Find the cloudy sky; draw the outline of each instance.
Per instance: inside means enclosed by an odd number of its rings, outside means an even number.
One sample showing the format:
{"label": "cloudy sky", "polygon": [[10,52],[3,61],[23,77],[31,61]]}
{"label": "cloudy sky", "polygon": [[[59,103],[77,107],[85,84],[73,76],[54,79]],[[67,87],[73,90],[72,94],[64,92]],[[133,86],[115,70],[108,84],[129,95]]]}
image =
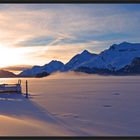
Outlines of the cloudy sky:
{"label": "cloudy sky", "polygon": [[111,45],[115,43],[120,43],[124,41],[131,42],[140,42],[140,4],[0,4],[0,67],[15,65],[20,65],[24,64],[29,65],[43,65],[51,61],[52,59],[59,60],[65,63],[72,57],[76,54],[81,52],[86,49],[94,53],[98,53],[107,48]]}

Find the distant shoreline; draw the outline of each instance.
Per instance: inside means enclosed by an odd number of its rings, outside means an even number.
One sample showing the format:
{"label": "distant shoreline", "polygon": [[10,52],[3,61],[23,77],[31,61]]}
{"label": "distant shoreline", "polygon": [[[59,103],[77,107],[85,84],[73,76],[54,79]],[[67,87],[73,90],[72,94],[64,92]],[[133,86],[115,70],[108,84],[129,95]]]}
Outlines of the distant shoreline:
{"label": "distant shoreline", "polygon": [[[123,76],[121,77],[126,76],[140,76],[140,74],[105,74],[91,73],[80,72],[76,72],[72,71],[76,74],[78,74],[76,75],[80,77],[82,75],[78,75],[81,73],[87,75],[91,75],[104,76],[108,77],[111,76],[117,76],[115,77],[119,76]],[[13,78],[11,79],[18,78],[32,78],[30,79],[34,78],[38,79],[43,78],[47,77],[46,78],[49,76],[39,77],[30,77],[26,76],[22,77],[21,76],[17,76],[15,77],[0,77],[1,79],[4,78]],[[61,72],[61,74],[68,74],[65,72]],[[50,76],[54,74],[55,73],[48,75]]]}

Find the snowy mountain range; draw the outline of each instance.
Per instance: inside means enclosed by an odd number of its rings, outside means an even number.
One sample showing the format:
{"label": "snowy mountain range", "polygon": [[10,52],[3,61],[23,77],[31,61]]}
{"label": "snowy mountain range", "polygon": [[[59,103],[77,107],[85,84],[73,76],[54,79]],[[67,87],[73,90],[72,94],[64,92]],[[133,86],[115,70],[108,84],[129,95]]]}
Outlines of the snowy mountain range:
{"label": "snowy mountain range", "polygon": [[115,71],[120,69],[129,64],[130,64],[135,57],[140,57],[140,44],[138,43],[132,43],[134,44],[130,43],[124,42],[122,43],[117,45],[117,44],[112,45],[110,48],[102,52],[98,55],[97,56],[95,59],[93,59],[82,65],[83,66],[91,68],[93,67],[98,68],[113,70],[115,70]]}
{"label": "snowy mountain range", "polygon": [[51,73],[58,71],[61,69],[63,69],[64,65],[63,63],[59,61],[54,60],[50,62],[51,63],[46,64],[43,66],[34,66],[30,69],[27,69],[21,72],[19,75],[20,76],[35,77],[38,75],[42,76],[41,75],[41,72],[43,75],[45,71],[47,76],[47,72],[49,76],[50,72]]}
{"label": "snowy mountain range", "polygon": [[91,53],[86,50],[85,50],[81,53],[76,55],[68,62],[64,65],[62,62],[54,60],[49,63],[44,65],[45,66],[35,66],[30,69],[25,70],[18,75],[21,76],[35,77],[39,75],[40,77],[45,76],[57,71],[65,72],[68,71],[77,71],[89,73],[112,74],[125,74],[125,73],[129,74],[134,73],[132,74],[139,73],[140,75],[140,43],[132,43],[125,42],[118,44],[114,44],[107,49],[98,54]]}

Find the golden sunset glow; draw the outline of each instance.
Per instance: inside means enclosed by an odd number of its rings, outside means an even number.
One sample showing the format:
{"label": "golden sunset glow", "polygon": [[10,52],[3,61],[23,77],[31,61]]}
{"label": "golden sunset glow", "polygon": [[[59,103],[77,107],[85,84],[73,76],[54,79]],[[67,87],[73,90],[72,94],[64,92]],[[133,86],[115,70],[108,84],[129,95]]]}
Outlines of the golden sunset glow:
{"label": "golden sunset glow", "polygon": [[4,44],[0,44],[0,67],[4,67],[9,65],[13,65],[20,64],[21,60],[21,56],[22,57],[18,51],[19,50],[13,49],[8,47],[3,45]]}

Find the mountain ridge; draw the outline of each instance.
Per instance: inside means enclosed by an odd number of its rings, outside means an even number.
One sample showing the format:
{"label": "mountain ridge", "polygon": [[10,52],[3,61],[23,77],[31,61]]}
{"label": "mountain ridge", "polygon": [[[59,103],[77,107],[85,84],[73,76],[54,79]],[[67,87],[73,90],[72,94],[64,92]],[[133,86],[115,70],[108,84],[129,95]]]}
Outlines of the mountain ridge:
{"label": "mountain ridge", "polygon": [[117,70],[118,70],[129,64],[134,59],[132,58],[139,57],[140,55],[140,43],[129,43],[124,42],[119,44],[115,44],[111,46],[110,47],[110,48],[103,51],[99,54],[98,55],[96,58],[90,61],[83,65],[81,66],[90,67],[90,68],[94,67],[102,69]]}
{"label": "mountain ridge", "polygon": [[0,78],[13,78],[18,76],[12,72],[6,71],[8,70],[0,69]]}
{"label": "mountain ridge", "polygon": [[85,50],[79,54],[76,55],[69,60],[65,65],[64,69],[60,71],[67,71],[77,69],[75,68],[81,65],[81,64],[95,57],[96,56],[98,55],[96,54],[88,52],[90,51]]}
{"label": "mountain ridge", "polygon": [[[131,73],[135,74],[135,72],[134,68],[137,68],[136,72],[140,74],[139,66],[140,64],[138,63],[136,63],[135,57],[136,59],[137,57],[137,62],[139,62],[140,54],[140,43],[135,43],[123,42],[119,44],[114,44],[112,45],[107,49],[97,54],[92,53],[87,50],[83,50],[81,53],[77,54],[73,57],[65,64],[64,65],[61,61],[53,60],[50,62],[42,66],[37,66],[39,65],[33,66],[34,67],[22,71],[18,76],[25,77],[41,77],[49,75],[52,73],[59,71],[62,72],[72,71],[76,71],[88,73],[107,74],[125,74],[125,72],[128,74],[132,74]],[[127,72],[125,71],[130,71],[132,72]]]}
{"label": "mountain ridge", "polygon": [[27,69],[23,71],[19,74],[19,76],[24,77],[28,76],[31,77],[35,77],[41,73],[47,72],[48,74],[49,76],[49,74],[61,69],[64,65],[62,62],[56,60],[52,60],[52,61],[47,64],[46,64],[42,66],[37,66],[39,65],[34,66],[30,69]]}

